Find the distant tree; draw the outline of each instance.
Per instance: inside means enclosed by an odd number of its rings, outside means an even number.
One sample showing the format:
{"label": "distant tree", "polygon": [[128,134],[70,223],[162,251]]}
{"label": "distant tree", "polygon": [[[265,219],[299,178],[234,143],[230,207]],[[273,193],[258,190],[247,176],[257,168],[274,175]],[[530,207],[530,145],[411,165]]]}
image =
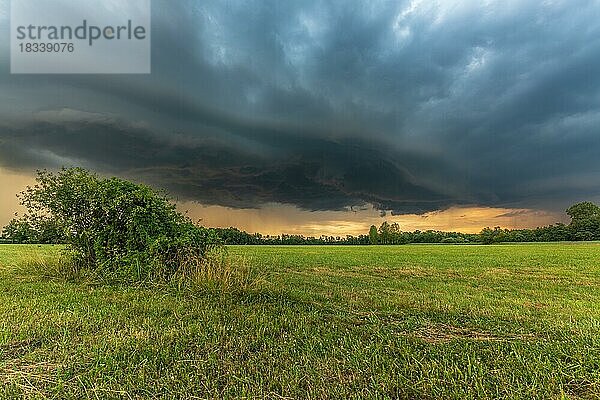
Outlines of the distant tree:
{"label": "distant tree", "polygon": [[600,217],[600,207],[595,204],[591,202],[583,202],[570,206],[565,212],[572,218],[572,222],[577,223]]}
{"label": "distant tree", "polygon": [[382,244],[390,244],[390,226],[388,222],[384,221],[381,225],[379,229],[379,243]]}
{"label": "distant tree", "polygon": [[32,220],[26,216],[26,217],[11,220],[2,230],[2,239],[14,243],[21,243],[56,244],[64,242],[65,236],[61,226],[54,219],[46,218],[40,218],[36,220]]}
{"label": "distant tree", "polygon": [[390,225],[389,230],[389,244],[393,244],[395,245],[400,244],[404,244],[404,242],[402,236],[402,232],[400,228],[399,224],[394,222]]}
{"label": "distant tree", "polygon": [[377,229],[375,225],[373,225],[370,227],[369,234],[369,244],[373,245],[377,245],[379,241],[378,233]]}
{"label": "distant tree", "polygon": [[482,230],[480,234],[480,239],[482,243],[487,244],[491,244],[501,242],[503,238],[502,232],[501,228],[497,226],[493,229],[487,227]]}
{"label": "distant tree", "polygon": [[13,243],[34,243],[36,234],[32,227],[27,221],[23,219],[19,219],[15,218],[10,221],[2,230],[2,238],[9,241]]}
{"label": "distant tree", "polygon": [[593,203],[589,202],[581,202],[570,207],[565,211],[572,219],[569,226],[573,239],[578,240],[596,240],[600,239],[600,207]]}

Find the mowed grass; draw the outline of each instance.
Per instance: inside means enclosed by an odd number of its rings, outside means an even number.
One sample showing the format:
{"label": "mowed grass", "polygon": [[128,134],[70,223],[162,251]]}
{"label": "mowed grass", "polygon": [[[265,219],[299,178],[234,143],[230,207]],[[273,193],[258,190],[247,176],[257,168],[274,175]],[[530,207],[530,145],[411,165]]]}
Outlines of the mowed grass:
{"label": "mowed grass", "polygon": [[55,258],[59,247],[0,245],[0,397],[7,398],[376,398],[436,399],[441,398],[510,398],[519,399],[600,398],[600,243],[572,244],[561,243],[488,246],[425,245],[362,247],[230,247],[232,258],[243,257],[262,272],[264,282],[252,289],[234,293],[198,292],[162,286],[148,288],[66,281],[53,277],[52,271],[38,271],[23,267],[33,258]]}

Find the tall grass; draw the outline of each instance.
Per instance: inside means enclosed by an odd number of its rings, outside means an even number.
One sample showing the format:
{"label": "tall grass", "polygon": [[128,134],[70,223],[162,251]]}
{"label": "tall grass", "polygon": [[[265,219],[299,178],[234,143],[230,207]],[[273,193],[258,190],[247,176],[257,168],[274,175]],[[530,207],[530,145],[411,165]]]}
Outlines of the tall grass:
{"label": "tall grass", "polygon": [[185,260],[181,263],[175,281],[179,288],[183,288],[195,290],[206,290],[222,292],[236,292],[245,291],[257,288],[265,282],[260,271],[255,267],[251,265],[246,258],[239,256],[233,256],[229,255],[226,248],[218,247],[211,250],[202,258],[193,257]]}
{"label": "tall grass", "polygon": [[20,273],[45,279],[68,282],[69,281],[80,281],[85,277],[89,277],[89,274],[82,270],[72,258],[68,252],[63,251],[48,254],[40,253],[42,254],[30,253],[23,257],[23,261],[18,265],[17,269]]}
{"label": "tall grass", "polygon": [[66,251],[44,254],[32,253],[26,256],[18,268],[23,275],[33,276],[47,280],[96,284],[125,284],[133,286],[145,285],[156,286],[168,285],[181,290],[204,291],[227,293],[242,292],[260,287],[265,281],[261,272],[244,257],[237,255],[229,255],[226,248],[216,247],[209,251],[202,257],[192,255],[180,258],[178,272],[170,277],[147,272],[160,269],[134,264],[116,272],[100,268],[94,269],[87,268],[79,263]]}

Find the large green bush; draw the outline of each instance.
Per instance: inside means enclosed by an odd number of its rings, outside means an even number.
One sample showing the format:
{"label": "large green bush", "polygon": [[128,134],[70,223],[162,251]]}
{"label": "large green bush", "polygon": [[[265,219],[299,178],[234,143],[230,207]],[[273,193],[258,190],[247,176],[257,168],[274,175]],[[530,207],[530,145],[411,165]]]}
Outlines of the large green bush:
{"label": "large green bush", "polygon": [[35,184],[20,194],[21,202],[28,210],[25,219],[33,226],[49,222],[58,227],[72,255],[76,267],[90,269],[105,275],[127,280],[141,280],[168,279],[175,275],[183,264],[189,265],[191,261],[200,262],[210,249],[219,245],[219,239],[212,230],[194,225],[188,218],[179,213],[167,197],[146,186],[115,178],[106,179],[79,168],[69,168],[56,173],[39,171]]}

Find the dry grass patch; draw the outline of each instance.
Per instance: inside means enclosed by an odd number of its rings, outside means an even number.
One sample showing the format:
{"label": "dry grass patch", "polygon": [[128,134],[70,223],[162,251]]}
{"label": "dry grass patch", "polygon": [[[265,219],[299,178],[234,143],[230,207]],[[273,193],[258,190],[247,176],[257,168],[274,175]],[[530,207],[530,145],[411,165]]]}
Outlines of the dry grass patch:
{"label": "dry grass patch", "polygon": [[63,365],[45,361],[35,361],[23,359],[24,356],[42,345],[42,341],[38,339],[28,339],[26,340],[13,342],[0,346],[0,386],[7,387],[13,387],[20,393],[23,398],[34,397],[46,397],[47,388],[58,384],[57,375]]}
{"label": "dry grass patch", "polygon": [[445,324],[434,324],[436,325],[431,325],[410,334],[410,335],[432,344],[444,343],[456,340],[468,340],[492,342],[518,340],[530,340],[535,338],[535,335],[531,334],[505,335],[497,335],[487,332],[483,332],[472,329]]}

